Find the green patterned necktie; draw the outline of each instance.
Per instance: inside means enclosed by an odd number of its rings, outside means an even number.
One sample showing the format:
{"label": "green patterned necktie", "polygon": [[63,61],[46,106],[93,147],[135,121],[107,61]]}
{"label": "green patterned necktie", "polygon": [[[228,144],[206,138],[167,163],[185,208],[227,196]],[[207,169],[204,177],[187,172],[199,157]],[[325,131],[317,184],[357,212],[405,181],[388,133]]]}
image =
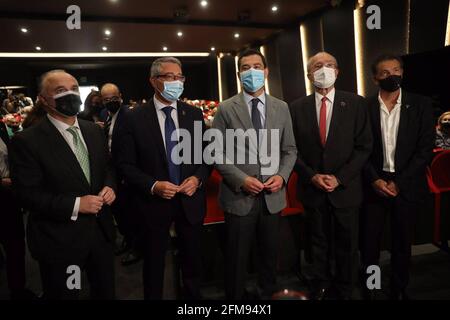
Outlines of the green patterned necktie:
{"label": "green patterned necktie", "polygon": [[66,129],[73,137],[73,141],[75,154],[78,161],[80,165],[89,184],[90,184],[90,169],[88,152],[85,146],[81,140],[77,127],[73,126],[67,129]]}

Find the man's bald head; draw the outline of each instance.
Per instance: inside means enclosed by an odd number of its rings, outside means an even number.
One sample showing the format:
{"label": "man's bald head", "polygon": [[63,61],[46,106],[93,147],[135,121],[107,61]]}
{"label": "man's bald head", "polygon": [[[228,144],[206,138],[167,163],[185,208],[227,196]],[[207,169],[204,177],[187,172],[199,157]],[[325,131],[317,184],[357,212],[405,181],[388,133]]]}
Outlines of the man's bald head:
{"label": "man's bald head", "polygon": [[332,55],[326,52],[319,52],[313,56],[308,60],[307,67],[308,74],[312,73],[315,71],[328,64],[328,65],[332,64],[337,70],[338,64],[336,58]]}
{"label": "man's bald head", "polygon": [[56,93],[53,91],[58,91],[62,87],[66,87],[67,90],[71,90],[78,91],[78,83],[75,77],[71,75],[64,70],[60,69],[55,69],[57,70],[52,70],[42,75],[39,86],[39,91],[41,95],[53,95]]}
{"label": "man's bald head", "polygon": [[100,91],[102,96],[107,95],[113,94],[114,95],[120,95],[120,91],[117,85],[116,85],[112,83],[106,83],[101,87],[101,91]]}

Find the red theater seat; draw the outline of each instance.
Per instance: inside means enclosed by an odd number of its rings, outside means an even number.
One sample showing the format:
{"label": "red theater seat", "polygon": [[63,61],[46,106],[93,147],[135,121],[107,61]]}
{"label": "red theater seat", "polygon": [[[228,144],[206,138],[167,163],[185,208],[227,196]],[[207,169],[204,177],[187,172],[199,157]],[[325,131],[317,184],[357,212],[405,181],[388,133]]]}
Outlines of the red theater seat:
{"label": "red theater seat", "polygon": [[303,206],[300,201],[298,201],[296,193],[297,188],[298,174],[294,171],[293,171],[289,179],[287,187],[287,191],[286,195],[287,199],[287,206],[281,213],[282,216],[288,216],[292,215],[303,214],[304,210]]}
{"label": "red theater seat", "polygon": [[430,192],[434,193],[435,197],[435,210],[434,233],[434,242],[437,244],[441,242],[440,226],[441,216],[441,193],[450,191],[450,150],[446,150],[448,151],[443,151],[435,156],[429,168],[427,168],[427,178]]}
{"label": "red theater seat", "polygon": [[218,198],[219,186],[221,182],[222,178],[218,171],[214,169],[211,174],[207,182],[206,188],[207,202],[207,213],[204,221],[204,225],[224,222],[224,212],[220,208],[218,204]]}

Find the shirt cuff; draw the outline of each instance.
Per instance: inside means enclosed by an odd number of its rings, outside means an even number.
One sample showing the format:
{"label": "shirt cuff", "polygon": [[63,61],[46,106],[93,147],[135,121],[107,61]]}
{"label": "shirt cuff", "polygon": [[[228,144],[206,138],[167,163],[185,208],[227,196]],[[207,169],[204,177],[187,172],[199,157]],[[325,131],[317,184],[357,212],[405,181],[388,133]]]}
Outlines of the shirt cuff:
{"label": "shirt cuff", "polygon": [[151,194],[154,195],[154,189],[155,185],[160,181],[157,181],[152,185],[151,190]]}
{"label": "shirt cuff", "polygon": [[77,197],[75,201],[75,202],[71,218],[72,221],[76,221],[78,217],[79,210],[80,204],[80,197]]}

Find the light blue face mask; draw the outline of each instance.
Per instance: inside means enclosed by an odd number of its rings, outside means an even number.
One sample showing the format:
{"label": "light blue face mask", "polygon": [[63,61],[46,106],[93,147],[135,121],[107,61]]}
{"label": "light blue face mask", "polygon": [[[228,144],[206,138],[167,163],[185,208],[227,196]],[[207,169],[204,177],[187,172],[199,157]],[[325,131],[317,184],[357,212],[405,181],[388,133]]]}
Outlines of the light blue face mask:
{"label": "light blue face mask", "polygon": [[161,93],[162,97],[168,101],[177,101],[183,92],[184,88],[184,83],[178,80],[177,81],[165,82],[164,83],[164,89]]}
{"label": "light blue face mask", "polygon": [[253,93],[257,91],[262,88],[265,84],[265,75],[263,70],[257,70],[252,68],[248,70],[240,73],[240,78],[244,88],[247,92]]}

